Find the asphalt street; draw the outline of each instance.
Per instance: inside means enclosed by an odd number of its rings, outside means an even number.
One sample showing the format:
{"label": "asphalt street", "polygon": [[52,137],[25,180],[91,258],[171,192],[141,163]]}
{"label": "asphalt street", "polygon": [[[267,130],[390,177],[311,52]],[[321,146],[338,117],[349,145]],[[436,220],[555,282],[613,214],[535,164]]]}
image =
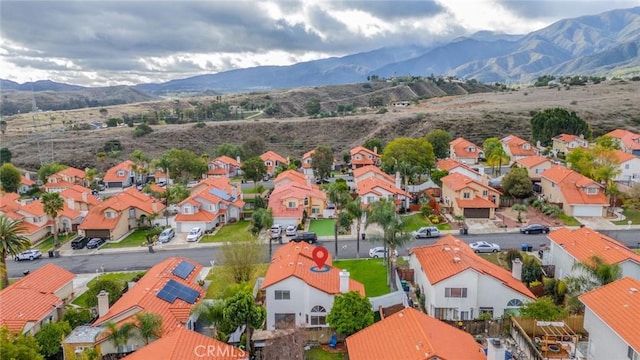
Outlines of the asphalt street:
{"label": "asphalt street", "polygon": [[[67,256],[56,258],[49,258],[45,256],[39,260],[18,262],[11,259],[6,261],[9,277],[21,277],[25,271],[32,271],[50,262],[60,266],[74,273],[110,272],[119,271],[144,270],[169,257],[178,256],[189,258],[205,266],[212,266],[211,262],[220,257],[220,247],[204,247],[206,248],[164,249],[157,249],[153,254],[147,251],[107,252],[87,255]],[[535,251],[543,244],[549,244],[549,239],[544,235],[523,235],[516,233],[492,233],[490,234],[480,234],[458,235],[459,238],[467,243],[484,240],[490,242],[497,243],[502,249],[515,248],[520,249],[522,243],[526,243],[532,246]],[[624,243],[631,248],[638,248],[640,244],[640,230],[614,230],[610,231],[600,231],[604,234]],[[351,259],[356,257],[356,240],[339,240],[339,259]],[[401,256],[408,255],[409,248],[432,244],[436,239],[421,239],[412,242],[403,248],[398,250]],[[360,258],[367,258],[369,248],[382,244],[368,241],[360,241]],[[325,246],[335,257],[333,241],[321,241],[320,245]],[[277,249],[281,245],[273,244],[273,250]],[[265,254],[268,254],[268,248],[265,244]]]}

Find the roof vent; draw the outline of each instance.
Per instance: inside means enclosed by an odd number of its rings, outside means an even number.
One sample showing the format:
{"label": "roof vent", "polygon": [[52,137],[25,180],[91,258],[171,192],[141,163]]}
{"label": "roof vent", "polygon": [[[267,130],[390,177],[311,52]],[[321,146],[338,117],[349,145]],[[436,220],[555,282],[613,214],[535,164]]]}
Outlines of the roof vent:
{"label": "roof vent", "polygon": [[296,263],[299,265],[297,266],[301,266],[304,264],[301,262]]}
{"label": "roof vent", "polygon": [[457,263],[461,261],[462,260],[458,257],[454,257],[453,260],[454,263]]}
{"label": "roof vent", "polygon": [[638,291],[638,289],[633,287],[628,290],[632,293],[637,293]]}
{"label": "roof vent", "polygon": [[452,250],[448,247],[445,247],[444,246],[443,251],[449,251]]}
{"label": "roof vent", "polygon": [[291,262],[290,261],[289,266],[293,266],[294,264],[295,263]]}
{"label": "roof vent", "polygon": [[459,247],[455,247],[453,248],[454,252],[457,252],[461,249]]}
{"label": "roof vent", "polygon": [[299,245],[298,247],[297,245],[295,248],[296,251],[299,251],[300,249]]}
{"label": "roof vent", "polygon": [[417,346],[416,344],[416,349],[418,350],[423,347],[423,343],[422,342],[418,342]]}

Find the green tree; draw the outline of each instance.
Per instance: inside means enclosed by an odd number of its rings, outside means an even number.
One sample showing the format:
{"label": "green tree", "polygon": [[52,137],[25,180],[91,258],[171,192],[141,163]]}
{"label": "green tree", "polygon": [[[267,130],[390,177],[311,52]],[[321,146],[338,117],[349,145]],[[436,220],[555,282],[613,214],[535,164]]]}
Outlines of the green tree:
{"label": "green tree", "polygon": [[5,326],[0,327],[0,359],[17,360],[44,360],[44,356],[40,352],[40,347],[33,335],[29,334],[25,335],[9,331],[6,325]]}
{"label": "green tree", "polygon": [[30,240],[22,234],[26,233],[26,228],[21,220],[13,220],[0,213],[0,276],[3,290],[9,285],[6,263],[8,257],[14,258],[13,257],[29,248],[31,244]]}
{"label": "green tree", "polygon": [[319,114],[321,110],[321,107],[320,100],[316,98],[315,98],[308,100],[305,104],[305,110],[308,115],[313,116]]}
{"label": "green tree", "polygon": [[67,166],[65,165],[60,164],[56,163],[49,163],[41,166],[39,170],[37,172],[39,180],[43,183],[47,182],[48,177],[58,172],[67,168]]}
{"label": "green tree", "polygon": [[58,214],[63,210],[64,206],[64,198],[61,197],[59,193],[55,192],[49,192],[43,194],[42,199],[42,204],[44,212],[53,219],[53,242],[54,248],[58,248]]}
{"label": "green tree", "polygon": [[525,302],[519,310],[520,314],[523,318],[545,321],[555,321],[568,316],[561,306],[555,304],[554,299],[549,296],[544,296],[530,302]]}
{"label": "green tree", "polygon": [[450,173],[446,170],[435,169],[431,171],[430,176],[431,180],[438,186],[442,186],[442,178],[448,175]]}
{"label": "green tree", "polygon": [[377,153],[382,153],[384,149],[384,145],[382,141],[380,139],[374,138],[368,138],[362,145],[363,147],[368,149],[372,151],[377,151]]}
{"label": "green tree", "polygon": [[107,325],[108,336],[108,340],[113,344],[116,349],[116,353],[121,353],[125,352],[126,346],[130,338],[132,337],[135,326],[133,323],[128,322],[123,324],[118,327],[116,323],[109,322],[105,325]]}
{"label": "green tree", "polygon": [[588,149],[576,148],[566,155],[566,159],[567,163],[571,169],[585,176],[590,177],[594,167],[594,153]]}
{"label": "green tree", "polygon": [[[252,215],[251,219],[252,227],[252,231],[257,237],[262,229],[270,229],[273,225],[273,213],[271,208],[268,209],[264,208],[257,208]],[[272,238],[270,234],[267,236],[269,239],[269,257],[271,260],[272,254]]]}
{"label": "green tree", "polygon": [[372,306],[369,300],[356,291],[352,291],[342,294],[336,295],[334,301],[332,308],[326,318],[326,323],[339,334],[347,336],[351,335],[373,324],[374,320],[374,315],[371,309]]}
{"label": "green tree", "polygon": [[168,183],[163,192],[157,192],[152,190],[148,191],[155,197],[162,200],[163,204],[168,207],[166,207],[163,212],[165,219],[166,225],[169,226],[168,218],[170,214],[169,206],[173,204],[177,204],[185,199],[190,196],[190,190],[183,184],[174,184],[169,187]]}
{"label": "green tree", "polygon": [[640,211],[640,184],[633,184],[624,196],[623,208],[628,211]]}
{"label": "green tree", "polygon": [[102,151],[96,153],[96,159],[99,165],[99,168],[102,170],[100,171],[104,171],[104,170],[103,166],[106,160],[107,156],[106,152]]}
{"label": "green tree", "polygon": [[214,157],[227,156],[233,159],[237,159],[238,157],[242,158],[244,157],[243,150],[241,146],[235,145],[228,143],[223,143],[218,145],[214,151]]}
{"label": "green tree", "polygon": [[492,137],[485,139],[482,146],[485,159],[489,156],[487,155],[493,154],[497,149],[502,148],[502,144],[501,140],[495,137]]}
{"label": "green tree", "polygon": [[516,211],[517,213],[517,221],[518,223],[522,223],[522,218],[521,213],[527,211],[527,206],[523,204],[514,204],[511,209],[512,211]]}
{"label": "green tree", "polygon": [[577,135],[584,135],[585,138],[590,139],[592,136],[592,130],[587,122],[583,120],[575,113],[562,108],[551,108],[536,113],[531,120],[531,142],[535,144],[539,140],[542,146],[549,146],[552,142],[552,138],[563,133]]}
{"label": "green tree", "polygon": [[329,201],[333,203],[335,207],[334,228],[334,236],[335,258],[338,258],[338,229],[339,223],[338,223],[342,209],[344,208],[351,199],[349,192],[349,188],[345,181],[335,181],[327,184],[326,188],[327,197]]}
{"label": "green tree", "polygon": [[333,165],[334,157],[333,150],[328,146],[319,146],[315,148],[311,156],[311,166],[313,169],[315,176],[320,179],[324,179],[330,177]]}
{"label": "green tree", "polygon": [[133,170],[137,173],[138,177],[137,181],[143,181],[146,180],[141,177],[149,172],[149,165],[151,160],[148,156],[144,154],[142,150],[136,149],[130,154],[129,158],[134,164],[134,168]]}
{"label": "green tree", "polygon": [[147,346],[152,338],[160,338],[162,335],[162,318],[159,314],[147,312],[140,312],[135,314],[135,321],[139,331],[139,336],[141,340],[143,340]]}
{"label": "green tree", "polygon": [[622,277],[622,269],[620,264],[610,264],[595,254],[586,261],[575,263],[572,268],[573,274],[567,277],[566,281],[569,291],[573,295],[579,295],[595,289],[599,287],[610,283]]}
{"label": "green tree", "polygon": [[195,310],[198,315],[198,321],[213,327],[213,337],[220,341],[227,342],[229,333],[230,334],[236,329],[225,319],[224,314],[225,304],[224,299],[209,303],[202,302]]}
{"label": "green tree", "polygon": [[87,295],[85,304],[89,307],[93,307],[97,306],[98,302],[97,295],[102,291],[108,292],[109,302],[110,306],[121,297],[124,284],[107,278],[98,277],[92,281],[88,285],[88,289],[86,293]]}
{"label": "green tree", "polygon": [[0,181],[2,188],[5,192],[12,193],[17,192],[21,182],[21,173],[13,164],[9,163],[5,163],[0,166]]}
{"label": "green tree", "polygon": [[427,170],[432,168],[435,162],[435,157],[432,145],[424,138],[411,138],[401,137],[393,140],[386,145],[384,151],[381,156],[381,162],[384,169],[396,169],[398,164],[402,163],[406,163],[412,166]]}
{"label": "green tree", "polygon": [[179,149],[173,148],[163,154],[161,161],[170,173],[173,179],[175,179],[180,183],[184,184],[193,179],[199,179],[208,169],[207,162],[193,152],[188,150]]}
{"label": "green tree", "polygon": [[539,281],[542,277],[543,273],[541,266],[534,258],[527,258],[524,262],[522,268],[522,280],[525,284],[529,284],[535,281]]}
{"label": "green tree", "polygon": [[10,163],[12,159],[12,153],[7,147],[3,147],[1,148],[0,149],[0,165],[2,165],[6,163]]}
{"label": "green tree", "polygon": [[263,139],[258,137],[252,137],[243,142],[242,146],[242,150],[245,157],[248,158],[258,157],[265,152],[266,147],[265,143]]}
{"label": "green tree", "polygon": [[94,168],[88,168],[86,169],[85,170],[85,175],[84,180],[87,186],[95,185],[94,182],[96,178],[97,174],[97,170]]}
{"label": "green tree", "polygon": [[620,144],[618,140],[612,137],[607,135],[602,135],[604,136],[597,137],[595,140],[595,145],[604,148],[619,150],[620,148]]}
{"label": "green tree", "polygon": [[137,137],[141,137],[151,133],[153,130],[149,124],[143,123],[144,124],[139,124],[135,129],[133,133],[133,136],[137,138]]}
{"label": "green tree", "polygon": [[225,302],[225,307],[223,311],[224,318],[234,327],[239,327],[245,324],[245,338],[246,340],[245,351],[250,352],[250,340],[253,329],[260,328],[264,322],[266,317],[266,312],[265,308],[257,304],[251,292],[247,291],[241,291],[234,295]]}
{"label": "green tree", "polygon": [[67,322],[73,330],[78,326],[87,324],[91,323],[94,318],[94,316],[89,309],[84,309],[68,308],[63,315],[62,320]]}
{"label": "green tree", "polygon": [[264,256],[263,249],[259,242],[255,237],[247,241],[237,242],[225,242],[222,247],[221,256],[219,263],[225,267],[225,273],[230,275],[235,283],[242,283],[250,281],[253,277],[258,269],[258,264],[264,263]]}
{"label": "green tree", "polygon": [[58,354],[62,351],[61,342],[70,333],[72,329],[68,323],[64,321],[60,321],[58,322],[50,322],[43,324],[40,330],[35,335],[36,340],[40,346],[40,351],[45,357],[50,358]]}
{"label": "green tree", "polygon": [[360,197],[357,197],[351,201],[346,205],[345,210],[351,219],[356,221],[356,259],[360,258],[359,251],[360,253],[360,241],[361,233],[362,217],[364,213]]}
{"label": "green tree", "polygon": [[257,187],[258,182],[266,175],[267,171],[266,167],[263,160],[259,157],[254,157],[244,160],[241,166],[242,175],[245,180],[250,180],[254,181],[254,186]]}
{"label": "green tree", "polygon": [[447,131],[439,129],[430,131],[425,137],[428,142],[432,144],[433,149],[436,159],[444,159],[449,157],[449,144],[452,140],[451,134]]}
{"label": "green tree", "polygon": [[526,168],[514,167],[505,175],[501,183],[502,188],[504,191],[506,193],[517,198],[524,198],[530,195],[533,191],[533,183],[529,177]]}

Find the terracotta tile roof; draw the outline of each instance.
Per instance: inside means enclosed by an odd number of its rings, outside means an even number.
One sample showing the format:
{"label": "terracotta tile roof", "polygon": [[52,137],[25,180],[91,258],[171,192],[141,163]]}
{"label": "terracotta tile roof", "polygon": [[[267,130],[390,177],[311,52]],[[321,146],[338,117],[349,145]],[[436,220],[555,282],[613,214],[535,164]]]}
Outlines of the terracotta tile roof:
{"label": "terracotta tile roof", "polygon": [[57,174],[71,178],[83,179],[85,176],[85,171],[72,167],[68,167],[58,172]]}
{"label": "terracotta tile roof", "polygon": [[[163,334],[167,334],[173,330],[184,326],[191,312],[203,298],[206,292],[203,288],[194,283],[202,269],[202,265],[185,258],[171,257],[155,265],[129,290],[115,303],[111,306],[106,314],[95,321],[92,326],[100,326],[120,316],[125,313],[136,309],[160,315],[162,319]],[[169,281],[173,280],[198,292],[200,295],[194,304],[190,304],[179,298],[172,303],[155,296]],[[186,261],[195,266],[194,270],[184,279],[174,275],[173,271],[182,261]],[[119,319],[118,323],[130,320],[131,319]]]}
{"label": "terracotta tile roof", "polygon": [[225,155],[222,155],[212,160],[212,162],[218,161],[219,162],[224,164],[233,166],[238,167],[242,166],[241,165],[237,160]]}
{"label": "terracotta tile roof", "polygon": [[634,279],[630,277],[626,277],[603,286],[580,296],[580,301],[626,343],[638,353],[640,353],[640,321],[633,321],[629,319],[640,319],[640,280]]}
{"label": "terracotta tile roof", "polygon": [[63,206],[63,209],[58,215],[72,220],[80,218],[83,214],[81,212],[74,209],[70,208],[66,202],[65,202]]}
{"label": "terracotta tile roof", "polygon": [[[274,254],[262,284],[262,290],[292,276],[296,277],[304,282],[308,285],[328,294],[336,294],[340,293],[339,269],[332,266],[331,254],[329,253],[328,258],[324,265],[330,266],[330,271],[322,272],[316,272],[310,271],[311,267],[317,266],[312,259],[312,252],[317,247],[311,244],[290,242],[279,248]],[[358,291],[365,297],[365,292],[364,285],[350,278],[349,287],[349,291]]]}
{"label": "terracotta tile roof", "polygon": [[578,135],[570,134],[565,134],[563,133],[552,138],[552,140],[553,140],[565,143],[569,143],[577,139],[581,139],[580,138]]}
{"label": "terracotta tile roof", "polygon": [[19,212],[23,212],[38,217],[45,216],[46,214],[44,210],[43,205],[41,201],[41,199],[38,199],[30,202],[20,207]]}
{"label": "terracotta tile roof", "polygon": [[390,182],[395,184],[395,177],[392,176],[384,172],[379,168],[370,164],[369,166],[364,166],[353,170],[353,175],[356,182],[360,181],[360,178],[367,173],[371,172],[382,178],[383,178]]}
{"label": "terracotta tile roof", "polygon": [[0,212],[14,212],[20,208],[20,203],[17,201],[20,199],[20,195],[16,193],[0,193]]}
{"label": "terracotta tile roof", "polygon": [[549,239],[562,247],[562,248],[579,262],[589,261],[592,256],[596,255],[606,262],[610,264],[620,263],[626,261],[633,261],[640,265],[640,255],[635,253],[620,242],[595,230],[585,227],[572,230],[565,227],[563,227],[551,232],[547,235]]}
{"label": "terracotta tile roof", "polygon": [[352,159],[351,162],[352,165],[374,165],[375,163],[376,162],[372,159],[366,158],[362,158],[360,159]]}
{"label": "terracotta tile roof", "polygon": [[307,158],[311,158],[315,151],[316,150],[313,150],[309,151],[303,154],[303,155],[301,159],[303,160]]}
{"label": "terracotta tile roof", "polygon": [[[587,204],[592,205],[608,205],[609,203],[600,184],[572,170],[560,165],[556,165],[543,172],[540,176],[547,179],[552,182],[559,185],[565,202],[572,205],[576,204],[581,205]],[[598,187],[598,194],[589,194],[583,189],[589,186]]]}
{"label": "terracotta tile roof", "polygon": [[292,181],[300,184],[305,185],[308,183],[305,175],[295,170],[287,170],[281,173],[273,180],[274,186],[278,186],[280,182],[281,182],[286,179],[288,179]]}
{"label": "terracotta tile roof", "polygon": [[621,150],[615,150],[614,155],[615,153],[615,156],[619,162],[621,164],[628,161],[635,159],[639,159],[638,157],[633,155],[633,154],[628,153]]}
{"label": "terracotta tile roof", "polygon": [[182,222],[196,221],[201,222],[203,221],[208,222],[213,221],[218,215],[205,210],[201,210],[191,214],[178,213],[175,217],[175,221]]}
{"label": "terracotta tile roof", "polygon": [[536,155],[536,150],[534,146],[525,140],[518,137],[514,135],[509,135],[501,139],[501,142],[508,146],[509,152],[511,156],[531,156]]}
{"label": "terracotta tile roof", "polygon": [[520,165],[526,168],[531,168],[541,164],[545,162],[551,162],[548,158],[541,156],[536,155],[532,156],[529,156],[516,160],[515,163]]}
{"label": "terracotta tile roof", "polygon": [[[105,182],[118,182],[125,181],[128,177],[130,172],[134,166],[134,162],[130,160],[126,160],[108,169],[105,173],[103,180]],[[118,176],[118,171],[122,170],[126,173],[122,176]]]}
{"label": "terracotta tile roof", "polygon": [[276,162],[277,161],[284,164],[288,164],[288,162],[285,158],[278,154],[272,151],[268,151],[259,156],[264,161],[270,160]]}
{"label": "terracotta tile roof", "polygon": [[[202,200],[215,204],[221,203],[242,209],[244,206],[244,201],[241,199],[240,192],[236,186],[231,185],[230,180],[224,176],[220,178],[208,178],[202,181],[192,188],[191,195],[180,203],[178,204],[179,206],[185,203],[190,203],[198,207],[202,206]],[[223,198],[221,194],[216,195],[220,191],[229,196]],[[234,201],[230,201],[232,197]]]}
{"label": "terracotta tile roof", "polygon": [[60,196],[66,199],[72,199],[74,202],[85,203],[89,205],[94,206],[102,202],[97,197],[91,194],[91,189],[87,188],[80,185],[74,185],[60,192]]}
{"label": "terracotta tile roof", "polygon": [[620,129],[616,129],[604,135],[606,135],[618,139],[623,143],[625,147],[631,150],[640,150],[640,135],[634,133],[630,131]]}
{"label": "terracotta tile roof", "polygon": [[477,174],[480,175],[478,172],[467,165],[453,159],[441,159],[443,160],[439,160],[436,164],[436,167],[442,170],[450,171],[458,167],[460,167]]}
{"label": "terracotta tile roof", "polygon": [[497,208],[497,205],[493,202],[483,198],[477,197],[471,199],[463,199],[457,198],[455,199],[459,207],[463,209],[470,208]]}
{"label": "terracotta tile roof", "polygon": [[[273,215],[274,218],[283,217],[301,217],[304,210],[304,206],[303,202],[305,198],[312,198],[317,199],[323,202],[327,200],[326,194],[316,185],[314,184],[307,185],[296,182],[291,182],[277,185],[269,196],[268,207],[272,209]],[[294,208],[289,208],[287,203],[285,205],[285,199],[289,199],[292,198],[296,199],[299,205]]]}
{"label": "terracotta tile roof", "polygon": [[350,154],[352,158],[356,154],[360,153],[366,156],[369,155],[373,156],[375,160],[376,159],[381,155],[369,149],[362,146],[356,146],[350,150]]}
{"label": "terracotta tile roof", "polygon": [[417,258],[430,284],[434,285],[441,281],[468,270],[475,271],[482,275],[491,276],[506,286],[534,300],[536,298],[527,287],[520,281],[514,278],[511,273],[503,268],[488,261],[478,255],[464,242],[451,235],[447,235],[439,239],[432,245],[413,248],[411,251]]}
{"label": "terracotta tile roof", "polygon": [[23,174],[21,177],[21,184],[29,187],[35,185],[35,182],[26,178]]}
{"label": "terracotta tile roof", "polygon": [[208,358],[219,360],[247,360],[249,357],[247,353],[240,349],[212,338],[187,329],[183,327],[179,327],[170,333],[123,358],[123,360],[200,360]]}
{"label": "terracotta tile roof", "polygon": [[356,184],[358,195],[363,196],[366,194],[373,193],[377,195],[382,195],[382,191],[381,193],[380,190],[385,190],[391,194],[403,196],[411,198],[411,195],[405,191],[395,186],[395,182],[391,183],[376,177],[370,177],[366,179],[361,181]]}
{"label": "terracotta tile roof", "polygon": [[374,359],[385,360],[399,359],[406,360],[424,360],[439,359],[456,360],[460,359],[471,360],[487,360],[484,351],[471,335],[413,308],[406,308],[346,338],[349,360],[370,360]]}
{"label": "terracotta tile roof", "polygon": [[[130,208],[136,208],[149,215],[162,211],[165,207],[160,201],[148,195],[142,193],[133,187],[126,190],[111,197],[105,200],[90,210],[84,220],[78,227],[83,230],[92,229],[114,229],[123,213]],[[118,214],[113,218],[106,218],[104,212],[108,209],[112,209]]]}
{"label": "terracotta tile roof", "polygon": [[45,188],[52,189],[66,188],[70,187],[74,185],[74,183],[69,182],[65,181],[58,175],[54,174],[48,178],[48,181],[44,184]]}
{"label": "terracotta tile roof", "polygon": [[501,192],[469,177],[460,173],[453,173],[446,176],[441,179],[443,186],[446,186],[455,191],[459,191],[465,188],[471,188],[470,184],[474,184],[489,191],[501,194]]}
{"label": "terracotta tile roof", "polygon": [[206,174],[209,175],[219,175],[223,176],[228,174],[227,170],[223,168],[219,167],[218,168],[210,169],[208,170]]}
{"label": "terracotta tile roof", "polygon": [[[471,142],[461,137],[457,138],[449,143],[453,150],[455,156],[459,158],[479,158],[479,153],[482,149],[477,146]],[[474,151],[470,151],[470,149],[474,149]]]}
{"label": "terracotta tile roof", "polygon": [[163,194],[166,192],[166,188],[159,186],[155,183],[150,185],[149,190],[159,194]]}
{"label": "terracotta tile roof", "polygon": [[54,308],[60,306],[64,302],[53,294],[75,278],[74,274],[56,265],[48,263],[12,284],[4,290],[0,292],[0,326],[6,325],[12,331],[22,332],[25,326],[29,322],[38,322],[51,313]]}

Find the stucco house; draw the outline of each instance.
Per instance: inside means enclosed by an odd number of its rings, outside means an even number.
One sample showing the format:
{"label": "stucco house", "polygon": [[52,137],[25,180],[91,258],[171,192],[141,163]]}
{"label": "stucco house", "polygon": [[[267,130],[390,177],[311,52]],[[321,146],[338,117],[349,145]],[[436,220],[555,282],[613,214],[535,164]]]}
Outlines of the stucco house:
{"label": "stucco house", "polygon": [[448,208],[450,213],[455,216],[463,216],[466,218],[480,218],[495,219],[495,210],[499,205],[501,192],[485,184],[475,180],[460,173],[452,173],[442,178],[441,194],[443,203],[443,207]]}
{"label": "stucco house", "polygon": [[529,177],[533,182],[540,182],[541,178],[541,174],[545,171],[551,168],[554,164],[547,158],[542,156],[534,155],[535,156],[530,156],[519,159],[512,163],[511,168],[516,167],[521,167],[526,169]]}
{"label": "stucco house", "polygon": [[477,164],[480,158],[484,157],[483,153],[482,148],[465,139],[461,137],[457,138],[449,143],[450,146],[449,151],[451,160],[452,159],[465,164]]}
{"label": "stucco house", "polygon": [[267,170],[267,174],[270,176],[273,176],[277,168],[281,165],[288,166],[289,163],[287,159],[280,155],[272,151],[268,151],[260,155],[260,158],[263,160]]}
{"label": "stucco house", "polygon": [[588,360],[604,360],[615,359],[636,360],[640,358],[640,322],[633,319],[640,319],[640,281],[636,278],[625,277],[580,296],[579,300],[585,305],[584,328],[589,332],[588,343]]}
{"label": "stucco house", "polygon": [[552,150],[557,153],[566,154],[577,148],[587,149],[589,146],[589,141],[584,138],[584,135],[580,135],[566,134],[563,133],[552,138]]}
{"label": "stucco house", "polygon": [[224,155],[216,158],[212,160],[208,163],[208,170],[205,177],[219,177],[221,176],[229,178],[239,176],[241,173],[240,167],[241,168],[240,158],[234,159],[228,156]]}
{"label": "stucco house", "polygon": [[464,242],[451,235],[448,235],[439,239],[432,245],[413,248],[410,253],[409,266],[414,270],[415,282],[425,296],[425,308],[428,314],[436,318],[446,320],[469,320],[476,319],[481,313],[488,313],[497,318],[507,313],[516,313],[524,302],[536,300],[531,291],[520,281],[522,263],[514,263],[514,269],[512,273],[499,266],[492,263],[477,254]]}
{"label": "stucco house", "polygon": [[314,149],[303,154],[302,158],[301,159],[301,168],[304,175],[308,177],[314,177],[314,171],[312,165],[312,157],[315,151]]}
{"label": "stucco house", "polygon": [[352,169],[354,170],[368,165],[379,166],[380,162],[380,153],[379,155],[376,148],[371,150],[362,146],[356,146],[350,150],[350,161]]}
{"label": "stucco house", "polygon": [[72,167],[68,167],[48,177],[47,181],[44,185],[46,192],[60,192],[74,185],[84,185],[85,171]]}
{"label": "stucco house", "polygon": [[378,177],[373,176],[356,182],[356,191],[361,200],[363,205],[371,204],[381,199],[392,199],[399,208],[408,208],[412,197],[410,193],[402,189],[399,176],[396,178],[394,182],[390,182],[386,179],[382,179]]}
{"label": "stucco house", "polygon": [[133,161],[129,160],[126,160],[108,169],[102,179],[106,187],[111,188],[115,188],[120,187],[124,188],[135,184],[137,175],[135,171],[135,165]]}
{"label": "stucco house", "polygon": [[0,193],[0,214],[1,214],[13,220],[21,220],[26,232],[22,233],[26,237],[33,243],[45,237],[52,229],[53,222],[45,212],[40,199],[36,200],[29,199],[27,200],[20,199],[20,195],[16,193]]}
{"label": "stucco house", "polygon": [[640,157],[620,150],[616,150],[615,155],[619,163],[618,167],[621,172],[612,180],[622,182],[626,184],[631,185],[635,183],[640,183]]}
{"label": "stucco house", "polygon": [[[437,169],[446,171],[450,174],[455,173],[459,173],[473,179],[477,181],[482,181],[483,173],[476,170],[465,164],[453,159],[443,159],[436,162],[436,167]],[[479,168],[484,172],[484,167]]]}
{"label": "stucco house", "polygon": [[295,183],[311,185],[311,180],[299,171],[295,170],[287,170],[282,172],[274,179],[272,181],[274,188],[283,185],[290,183]]}
{"label": "stucco house", "polygon": [[620,129],[616,129],[604,135],[614,138],[620,145],[621,150],[636,156],[640,156],[640,135],[627,130]]}
{"label": "stucco house", "polygon": [[307,217],[324,217],[327,207],[327,196],[317,185],[311,184],[305,179],[299,177],[297,173],[291,171],[283,173],[278,176],[278,185],[275,186],[269,197],[268,208],[272,210],[274,224],[279,224],[283,226],[293,225],[298,226],[302,221],[306,212]]}
{"label": "stucco house", "polygon": [[587,227],[578,228],[573,230],[565,227],[563,227],[551,232],[547,236],[550,240],[550,247],[543,255],[543,265],[555,265],[555,278],[562,279],[574,273],[573,267],[577,262],[589,263],[592,256],[596,255],[609,264],[619,264],[622,269],[623,276],[628,276],[640,280],[640,256],[620,242],[606,235]]}
{"label": "stucco house", "polygon": [[509,135],[501,139],[502,146],[505,153],[510,159],[510,165],[514,162],[522,158],[537,155],[537,149],[531,144],[525,140],[518,137],[514,135]]}
{"label": "stucco house", "polygon": [[36,183],[23,175],[21,175],[20,185],[18,186],[17,193],[23,195],[21,194],[25,194],[31,190],[32,190]]}
{"label": "stucco house", "polygon": [[540,174],[541,178],[541,182],[542,194],[549,203],[559,204],[566,215],[574,216],[601,217],[605,215],[609,203],[605,194],[603,186],[593,180],[563,166],[556,165]]}
{"label": "stucco house", "polygon": [[316,246],[305,243],[289,242],[276,250],[273,255],[272,260],[262,283],[261,288],[265,293],[266,313],[266,330],[285,328],[291,325],[302,327],[327,327],[326,316],[331,310],[335,295],[355,290],[365,297],[364,285],[350,278],[349,272],[333,267],[330,252],[323,268],[319,270],[311,255]]}

